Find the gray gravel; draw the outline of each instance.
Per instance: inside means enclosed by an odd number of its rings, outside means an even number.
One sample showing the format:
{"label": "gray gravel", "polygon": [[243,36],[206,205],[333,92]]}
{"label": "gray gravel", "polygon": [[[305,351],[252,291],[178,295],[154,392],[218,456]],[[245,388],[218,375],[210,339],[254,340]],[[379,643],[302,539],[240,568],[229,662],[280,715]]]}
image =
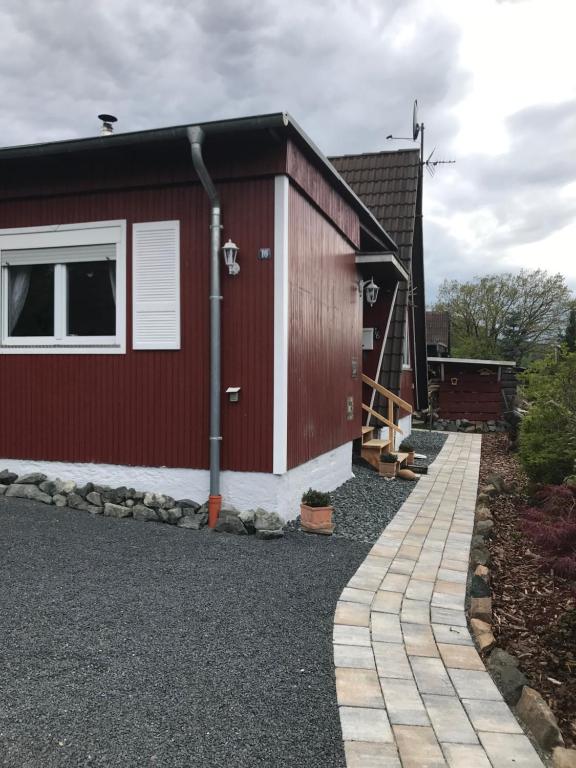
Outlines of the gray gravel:
{"label": "gray gravel", "polygon": [[[372,543],[377,539],[407,498],[418,481],[406,481],[399,479],[385,480],[369,465],[359,458],[355,461],[353,469],[355,477],[345,483],[331,494],[334,510],[335,536],[351,540]],[[447,433],[414,430],[410,437],[410,443],[414,445],[416,453],[425,454],[428,458],[421,463],[428,465],[434,460],[442,448],[447,437]],[[300,524],[296,521],[290,526],[297,529]]]}
{"label": "gray gravel", "polygon": [[85,513],[0,496],[0,765],[10,768],[44,768],[86,766],[230,768],[259,766],[291,768],[339,768],[345,766],[336,702],[331,642],[333,613],[340,592],[368,551],[367,545],[343,539],[291,533],[281,540],[268,542],[207,532],[183,531],[166,525],[91,517]]}

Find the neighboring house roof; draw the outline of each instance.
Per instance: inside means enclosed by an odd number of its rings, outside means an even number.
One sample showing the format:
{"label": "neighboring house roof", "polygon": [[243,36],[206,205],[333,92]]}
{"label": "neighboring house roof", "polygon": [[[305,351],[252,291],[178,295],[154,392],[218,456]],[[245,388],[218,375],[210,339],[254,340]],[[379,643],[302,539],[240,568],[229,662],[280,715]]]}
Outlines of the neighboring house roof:
{"label": "neighboring house roof", "polygon": [[[422,225],[421,215],[422,195],[420,153],[418,149],[406,149],[329,158],[333,165],[374,214],[378,220],[398,245],[400,259],[411,276],[413,305],[416,389],[416,401],[418,409],[427,407],[427,382],[424,279]],[[384,350],[380,375],[380,383],[399,395],[402,369],[404,326],[406,309],[410,303],[410,287],[406,282],[399,287]]]}
{"label": "neighboring house roof", "polygon": [[350,155],[330,158],[331,162],[357,194],[369,208],[399,247],[411,248],[413,244],[418,185],[419,165],[419,149]]}
{"label": "neighboring house roof", "polygon": [[298,144],[330,180],[332,184],[356,212],[363,227],[393,252],[397,250],[396,244],[366,204],[350,186],[342,176],[335,172],[333,167],[322,152],[287,111],[271,114],[205,122],[189,123],[184,125],[101,136],[0,148],[0,162],[32,157],[40,158],[49,155],[60,155],[65,156],[84,151],[103,151],[117,147],[127,147],[139,144],[149,144],[186,139],[188,127],[200,127],[207,138],[243,132],[271,131],[285,135]]}
{"label": "neighboring house roof", "polygon": [[450,316],[448,312],[426,311],[426,331],[429,344],[443,344],[449,351],[450,347]]}

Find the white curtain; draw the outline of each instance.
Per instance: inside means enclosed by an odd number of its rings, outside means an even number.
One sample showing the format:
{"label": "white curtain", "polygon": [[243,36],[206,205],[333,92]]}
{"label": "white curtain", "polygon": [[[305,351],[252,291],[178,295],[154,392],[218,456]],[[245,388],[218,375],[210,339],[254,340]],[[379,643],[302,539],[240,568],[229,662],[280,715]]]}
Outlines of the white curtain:
{"label": "white curtain", "polygon": [[12,335],[20,317],[27,298],[30,284],[30,266],[22,266],[18,267],[9,267],[9,305],[8,309],[9,323],[9,334]]}
{"label": "white curtain", "polygon": [[109,275],[112,292],[114,300],[114,303],[116,303],[116,262],[109,260],[108,263]]}

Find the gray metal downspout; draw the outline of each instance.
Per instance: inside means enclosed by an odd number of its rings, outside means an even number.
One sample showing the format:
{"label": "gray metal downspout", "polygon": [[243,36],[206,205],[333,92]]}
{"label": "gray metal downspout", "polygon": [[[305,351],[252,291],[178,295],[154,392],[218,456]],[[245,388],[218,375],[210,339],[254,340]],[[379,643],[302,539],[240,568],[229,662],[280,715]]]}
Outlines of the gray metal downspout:
{"label": "gray metal downspout", "polygon": [[200,126],[187,127],[187,135],[190,143],[192,159],[195,170],[210,200],[211,210],[210,297],[210,465],[210,496],[220,496],[220,448],[222,438],[220,434],[221,410],[220,400],[221,394],[221,309],[220,268],[219,264],[221,236],[221,213],[219,196],[205,165],[202,153],[204,133]]}

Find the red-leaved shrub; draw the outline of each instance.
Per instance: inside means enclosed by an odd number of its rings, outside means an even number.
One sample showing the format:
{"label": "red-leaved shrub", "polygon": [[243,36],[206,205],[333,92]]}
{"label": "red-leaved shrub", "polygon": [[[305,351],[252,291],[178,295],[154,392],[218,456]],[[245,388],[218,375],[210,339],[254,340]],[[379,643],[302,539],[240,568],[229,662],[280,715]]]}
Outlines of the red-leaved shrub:
{"label": "red-leaved shrub", "polygon": [[535,494],[533,505],[522,509],[523,520],[522,525],[523,530],[543,552],[544,561],[558,576],[576,580],[576,487],[550,485],[544,487]]}

